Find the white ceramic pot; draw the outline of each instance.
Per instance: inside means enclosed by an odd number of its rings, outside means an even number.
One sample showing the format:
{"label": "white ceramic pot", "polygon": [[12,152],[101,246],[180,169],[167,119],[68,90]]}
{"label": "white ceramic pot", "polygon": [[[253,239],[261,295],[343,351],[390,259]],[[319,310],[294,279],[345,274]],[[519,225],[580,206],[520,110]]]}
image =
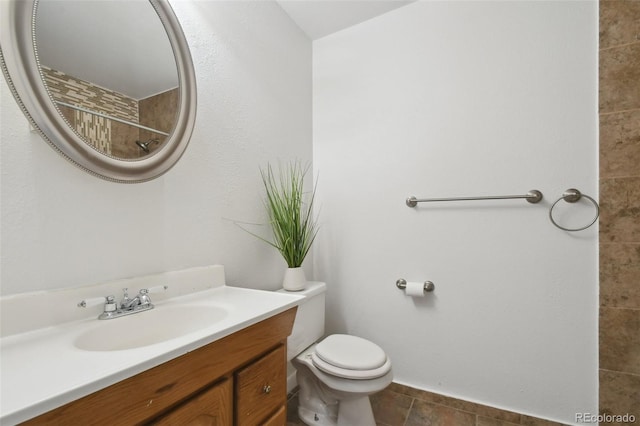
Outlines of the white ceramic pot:
{"label": "white ceramic pot", "polygon": [[283,288],[288,291],[300,291],[304,289],[306,285],[306,277],[304,271],[301,266],[296,268],[288,268],[285,272],[283,282]]}

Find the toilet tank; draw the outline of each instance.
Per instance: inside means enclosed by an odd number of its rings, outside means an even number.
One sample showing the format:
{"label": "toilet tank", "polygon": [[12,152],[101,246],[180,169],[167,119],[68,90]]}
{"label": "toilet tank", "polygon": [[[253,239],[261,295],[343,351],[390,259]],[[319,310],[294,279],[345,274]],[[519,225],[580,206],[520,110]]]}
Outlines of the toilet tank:
{"label": "toilet tank", "polygon": [[317,341],[324,335],[325,323],[325,302],[326,284],[322,282],[309,281],[303,291],[289,292],[280,289],[279,292],[284,292],[306,297],[298,304],[298,307],[292,332],[287,341],[287,360],[289,361]]}

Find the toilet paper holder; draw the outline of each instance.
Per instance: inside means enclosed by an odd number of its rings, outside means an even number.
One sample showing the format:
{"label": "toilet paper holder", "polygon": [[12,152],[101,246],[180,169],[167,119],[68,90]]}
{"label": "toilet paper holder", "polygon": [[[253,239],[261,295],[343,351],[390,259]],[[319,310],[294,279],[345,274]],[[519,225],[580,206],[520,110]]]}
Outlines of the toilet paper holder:
{"label": "toilet paper holder", "polygon": [[[424,286],[423,288],[425,292],[430,292],[434,291],[435,287],[434,283],[430,281],[426,281],[424,282]],[[396,281],[396,285],[398,289],[404,290],[405,289],[407,285],[407,281],[405,279],[401,278]]]}

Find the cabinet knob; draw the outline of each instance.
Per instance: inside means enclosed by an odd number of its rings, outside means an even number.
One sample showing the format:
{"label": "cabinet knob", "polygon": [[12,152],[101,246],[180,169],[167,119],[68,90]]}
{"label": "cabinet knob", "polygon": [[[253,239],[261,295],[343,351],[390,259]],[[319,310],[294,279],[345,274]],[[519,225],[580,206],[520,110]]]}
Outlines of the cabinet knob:
{"label": "cabinet knob", "polygon": [[270,385],[265,385],[263,388],[263,393],[268,394],[270,393],[272,388],[271,387]]}

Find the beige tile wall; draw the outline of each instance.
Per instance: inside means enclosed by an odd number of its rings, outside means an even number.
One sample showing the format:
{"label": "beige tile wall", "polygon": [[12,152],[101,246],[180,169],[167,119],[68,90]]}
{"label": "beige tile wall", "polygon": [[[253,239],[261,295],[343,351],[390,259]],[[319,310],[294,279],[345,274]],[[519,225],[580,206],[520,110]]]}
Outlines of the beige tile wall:
{"label": "beige tile wall", "polygon": [[[138,101],[134,99],[47,67],[43,66],[42,69],[49,91],[56,100],[63,101],[114,117],[170,133],[174,125],[178,108],[179,92],[178,88]],[[65,107],[58,106],[70,126],[86,141],[100,151],[118,158],[133,159],[148,155],[135,144],[136,140],[145,141],[158,138],[159,143],[149,145],[151,153],[165,142],[166,136],[137,128],[132,126]]]}
{"label": "beige tile wall", "polygon": [[[148,98],[139,100],[138,104],[140,120],[140,124],[155,129],[168,133],[172,131],[175,123],[178,109],[179,95],[179,89],[176,88]],[[163,144],[167,136],[141,129],[139,138],[143,141],[151,139],[157,139],[161,143],[148,145],[151,153]]]}
{"label": "beige tile wall", "polygon": [[136,100],[122,94],[103,88],[92,83],[72,76],[60,71],[49,68],[45,66],[40,66],[49,91],[56,100],[60,100],[114,117],[129,121],[138,122],[138,106]]}
{"label": "beige tile wall", "polygon": [[632,413],[640,423],[640,0],[612,1],[600,1],[600,70],[599,93],[600,141],[600,202],[601,206],[600,229],[600,414],[619,414]]}
{"label": "beige tile wall", "polygon": [[[138,102],[134,99],[56,70],[43,66],[41,68],[50,93],[57,100],[62,101],[117,118],[136,123],[138,122]],[[62,106],[58,106],[60,110],[72,129],[76,131],[83,139],[101,152],[120,158],[136,158],[139,154],[140,149],[135,145],[135,141],[138,137],[138,129],[121,123]],[[132,150],[133,156],[126,155],[127,150]]]}

